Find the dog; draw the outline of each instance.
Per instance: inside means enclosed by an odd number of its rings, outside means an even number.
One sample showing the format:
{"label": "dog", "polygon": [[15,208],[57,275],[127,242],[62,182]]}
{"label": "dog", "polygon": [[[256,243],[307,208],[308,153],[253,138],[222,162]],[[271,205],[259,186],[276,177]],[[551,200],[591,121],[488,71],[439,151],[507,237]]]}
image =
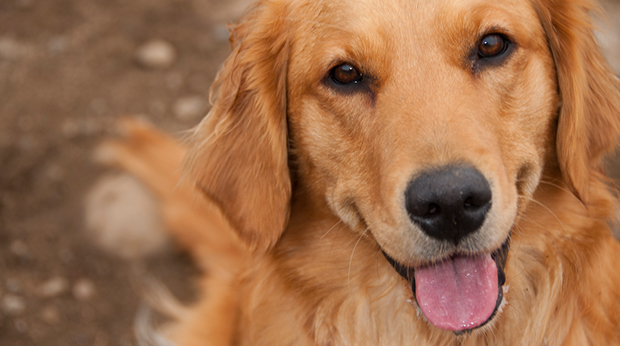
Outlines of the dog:
{"label": "dog", "polygon": [[129,120],[124,137],[104,144],[107,160],[137,175],[158,193],[168,228],[205,270],[201,298],[166,335],[181,345],[620,345],[620,246],[608,227],[618,208],[612,184],[601,168],[602,157],[613,150],[620,132],[620,85],[599,51],[593,35],[590,14],[598,8],[589,0],[434,0],[265,0],[257,2],[231,30],[231,51],[212,87],[213,106],[207,117],[195,128],[186,146],[151,128]]}

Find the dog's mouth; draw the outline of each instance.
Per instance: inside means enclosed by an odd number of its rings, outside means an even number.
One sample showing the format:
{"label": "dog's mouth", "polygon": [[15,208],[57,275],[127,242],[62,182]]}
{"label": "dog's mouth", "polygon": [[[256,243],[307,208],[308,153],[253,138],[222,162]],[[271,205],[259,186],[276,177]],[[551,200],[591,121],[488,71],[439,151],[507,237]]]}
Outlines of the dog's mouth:
{"label": "dog's mouth", "polygon": [[509,239],[499,249],[490,254],[468,255],[455,255],[440,262],[414,268],[401,265],[383,252],[386,258],[399,274],[411,284],[416,302],[427,320],[433,325],[441,329],[452,331],[458,334],[480,328],[493,319],[501,305],[503,298],[503,286],[505,282],[505,276],[504,269],[509,248]]}

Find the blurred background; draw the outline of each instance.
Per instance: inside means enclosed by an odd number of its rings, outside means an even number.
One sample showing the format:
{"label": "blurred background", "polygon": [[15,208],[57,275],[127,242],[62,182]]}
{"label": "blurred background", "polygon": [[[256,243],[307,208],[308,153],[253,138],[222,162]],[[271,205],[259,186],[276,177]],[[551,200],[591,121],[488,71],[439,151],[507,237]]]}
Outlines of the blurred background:
{"label": "blurred background", "polygon": [[[108,171],[92,162],[92,152],[97,143],[108,134],[115,120],[127,115],[140,116],[170,133],[180,136],[199,121],[208,109],[208,90],[216,72],[229,52],[227,23],[239,17],[250,0],[0,0],[0,346],[52,345],[135,346],[132,324],[141,301],[133,284],[136,273],[146,272],[162,280],[184,301],[194,298],[191,283],[197,273],[190,260],[163,240],[154,236],[154,244],[140,244],[115,252],[113,243],[131,244],[131,239],[109,239],[87,230],[84,219],[85,201],[95,185],[104,190],[111,184],[126,190],[139,189],[134,182],[113,176],[100,180]],[[608,22],[600,21],[599,41],[616,72],[620,74],[620,0],[604,0],[603,4],[608,13]],[[151,227],[158,220],[137,218],[138,227]],[[617,177],[618,159],[610,161],[610,172]],[[101,202],[101,192],[95,192],[89,203]],[[137,200],[149,198],[136,191]]]}

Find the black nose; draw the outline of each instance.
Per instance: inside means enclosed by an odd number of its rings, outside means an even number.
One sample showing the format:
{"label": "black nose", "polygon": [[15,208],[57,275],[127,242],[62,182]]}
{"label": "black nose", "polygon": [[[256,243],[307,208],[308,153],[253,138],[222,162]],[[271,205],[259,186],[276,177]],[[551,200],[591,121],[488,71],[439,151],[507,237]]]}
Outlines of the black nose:
{"label": "black nose", "polygon": [[482,174],[473,167],[463,166],[447,166],[440,168],[422,172],[409,185],[406,191],[406,208],[412,221],[419,225],[426,234],[436,239],[452,241],[456,245],[464,237],[480,228],[492,203],[492,193],[488,182]]}

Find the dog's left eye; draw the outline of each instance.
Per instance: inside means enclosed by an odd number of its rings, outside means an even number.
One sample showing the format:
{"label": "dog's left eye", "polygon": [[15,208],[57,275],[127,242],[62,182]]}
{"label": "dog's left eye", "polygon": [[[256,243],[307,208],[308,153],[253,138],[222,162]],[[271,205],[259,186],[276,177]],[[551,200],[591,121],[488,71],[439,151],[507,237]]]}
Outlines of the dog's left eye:
{"label": "dog's left eye", "polygon": [[363,80],[363,76],[358,69],[351,65],[346,63],[344,63],[333,68],[330,72],[330,77],[335,83],[343,85],[354,84],[358,84]]}
{"label": "dog's left eye", "polygon": [[503,54],[507,49],[509,45],[509,42],[506,38],[499,34],[490,34],[483,37],[480,41],[478,45],[478,58],[490,58],[499,56]]}

